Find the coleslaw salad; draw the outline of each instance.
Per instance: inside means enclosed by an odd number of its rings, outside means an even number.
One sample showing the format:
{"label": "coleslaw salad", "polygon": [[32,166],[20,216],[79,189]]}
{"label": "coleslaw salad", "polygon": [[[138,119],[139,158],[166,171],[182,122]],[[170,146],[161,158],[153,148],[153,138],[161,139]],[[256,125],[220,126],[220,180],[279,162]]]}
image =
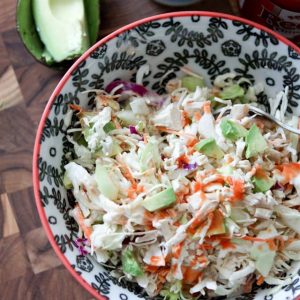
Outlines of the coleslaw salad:
{"label": "coleslaw salad", "polygon": [[[300,223],[300,214],[297,208],[300,204],[299,190],[300,166],[297,161],[298,137],[256,116],[249,115],[246,103],[256,104],[256,95],[264,89],[261,85],[252,86],[247,80],[230,73],[219,76],[215,79],[213,87],[208,88],[202,77],[187,68],[181,70],[187,74],[183,78],[171,80],[166,86],[167,94],[162,96],[147,90],[141,83],[144,74],[148,72],[148,67],[144,66],[138,71],[136,84],[120,80],[111,83],[103,90],[98,90],[94,110],[87,111],[76,105],[71,105],[78,118],[77,127],[69,129],[69,142],[74,145],[75,154],[70,154],[70,161],[65,167],[65,187],[71,189],[78,205],[70,212],[78,224],[82,235],[88,239],[91,252],[99,262],[109,266],[113,275],[137,282],[151,297],[159,294],[168,299],[191,299],[200,295],[209,297],[235,295],[250,291],[253,284],[260,285],[264,282],[278,286],[290,283],[299,266],[300,254],[300,242],[298,238]],[[288,89],[278,94],[273,114],[285,121]],[[232,107],[230,115],[214,117],[212,109]],[[288,121],[294,126],[298,126],[298,117]]]}

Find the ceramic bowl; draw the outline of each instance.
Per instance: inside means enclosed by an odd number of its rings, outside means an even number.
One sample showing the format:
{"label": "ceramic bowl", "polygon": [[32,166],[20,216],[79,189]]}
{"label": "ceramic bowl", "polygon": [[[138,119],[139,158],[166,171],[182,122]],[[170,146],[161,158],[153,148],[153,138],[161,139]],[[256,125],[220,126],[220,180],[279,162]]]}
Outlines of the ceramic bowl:
{"label": "ceramic bowl", "polygon": [[[269,110],[268,97],[272,97],[286,86],[289,86],[289,96],[288,113],[300,115],[300,49],[284,38],[266,28],[252,22],[233,16],[216,13],[195,11],[163,14],[138,21],[122,28],[109,35],[95,45],[76,61],[56,87],[45,109],[38,128],[33,159],[33,177],[36,202],[40,217],[49,239],[58,256],[73,276],[97,299],[130,300],[145,298],[144,290],[135,285],[124,280],[119,281],[110,275],[110,272],[99,265],[92,256],[86,254],[84,248],[85,241],[77,239],[77,226],[68,213],[74,202],[63,186],[62,179],[67,152],[73,151],[66,137],[68,126],[73,126],[69,104],[73,103],[87,107],[91,105],[95,96],[94,92],[82,93],[92,89],[101,89],[114,79],[134,80],[136,72],[142,65],[149,64],[151,72],[144,80],[144,85],[159,93],[164,93],[164,85],[167,80],[181,75],[180,67],[187,65],[197,73],[203,75],[207,83],[211,83],[217,75],[233,72],[248,79],[253,83],[262,82],[266,90],[259,95],[259,104]],[[256,299],[273,300],[294,299],[300,292],[300,279],[297,275],[290,284],[281,288],[275,293],[273,288],[264,286],[236,299]]]}

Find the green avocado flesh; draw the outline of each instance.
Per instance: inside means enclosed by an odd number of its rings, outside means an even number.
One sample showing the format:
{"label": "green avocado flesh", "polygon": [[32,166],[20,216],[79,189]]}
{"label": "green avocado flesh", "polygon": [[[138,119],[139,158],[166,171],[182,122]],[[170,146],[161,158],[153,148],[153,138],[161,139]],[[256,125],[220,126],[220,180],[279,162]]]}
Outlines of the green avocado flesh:
{"label": "green avocado flesh", "polygon": [[143,271],[139,263],[135,257],[133,252],[130,250],[128,249],[122,252],[122,268],[124,272],[125,273],[134,276],[139,276],[143,274]]}
{"label": "green avocado flesh", "polygon": [[224,153],[217,144],[215,140],[212,138],[208,138],[210,139],[205,139],[198,143],[195,147],[196,150],[206,155],[206,156],[218,159],[222,158],[224,155]]}
{"label": "green avocado flesh", "polygon": [[182,87],[187,88],[189,91],[194,92],[196,90],[197,86],[202,87],[206,86],[205,85],[204,79],[192,76],[186,76],[181,79],[182,83]]}
{"label": "green avocado flesh", "polygon": [[238,139],[247,135],[247,130],[241,125],[235,122],[230,120],[225,119],[223,120],[222,120],[220,125],[222,132],[223,136],[227,139],[234,141]]}
{"label": "green avocado flesh", "polygon": [[169,187],[163,191],[156,194],[152,196],[147,197],[143,202],[143,204],[144,208],[151,212],[169,207],[171,205],[176,202],[176,196],[174,191],[172,187]]}
{"label": "green avocado flesh", "polygon": [[79,56],[97,41],[100,17],[99,8],[99,0],[19,0],[17,8],[17,28],[20,34],[22,40],[27,49],[36,59],[45,64],[50,66],[54,66],[61,62],[71,60]]}
{"label": "green avocado flesh", "polygon": [[252,179],[252,181],[255,187],[254,191],[257,192],[265,192],[269,190],[275,184],[275,180],[267,176],[265,178],[257,177],[259,176],[254,176]]}
{"label": "green avocado flesh", "polygon": [[246,158],[249,159],[249,158],[257,155],[264,152],[267,148],[268,147],[266,142],[260,131],[256,125],[254,125],[256,124],[252,125],[248,132],[246,136],[246,148],[247,146],[246,153]]}

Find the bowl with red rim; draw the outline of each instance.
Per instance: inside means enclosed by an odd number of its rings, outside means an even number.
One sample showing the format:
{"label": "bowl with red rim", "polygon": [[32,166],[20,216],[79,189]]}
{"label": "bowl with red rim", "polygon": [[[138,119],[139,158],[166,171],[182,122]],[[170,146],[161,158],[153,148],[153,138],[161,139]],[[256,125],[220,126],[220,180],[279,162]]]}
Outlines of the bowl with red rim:
{"label": "bowl with red rim", "polygon": [[[73,149],[67,138],[67,130],[72,126],[74,121],[70,104],[90,107],[93,103],[96,94],[91,90],[104,88],[115,79],[134,81],[138,69],[147,63],[150,67],[150,73],[142,79],[146,88],[162,95],[165,91],[165,84],[170,79],[182,76],[181,67],[186,66],[203,76],[209,86],[217,76],[230,72],[246,78],[253,84],[259,82],[263,83],[265,88],[258,98],[258,103],[267,110],[271,108],[268,99],[272,98],[287,86],[289,87],[289,97],[287,113],[300,115],[300,49],[283,37],[260,25],[244,19],[224,14],[209,12],[193,11],[170,13],[150,17],[130,24],[112,33],[93,46],[76,61],[60,81],[49,100],[40,121],[35,142],[33,161],[33,178],[36,203],[41,220],[49,240],[57,255],[75,279],[97,299],[150,299],[140,287],[125,280],[118,280],[111,275],[110,270],[98,264],[93,256],[87,253],[86,240],[78,237],[78,227],[68,211],[74,206],[74,198],[64,187],[63,182],[64,166],[67,162],[67,154]],[[256,288],[249,294],[238,297],[235,299],[295,299],[300,293],[300,269],[289,285],[277,289],[267,286]]]}

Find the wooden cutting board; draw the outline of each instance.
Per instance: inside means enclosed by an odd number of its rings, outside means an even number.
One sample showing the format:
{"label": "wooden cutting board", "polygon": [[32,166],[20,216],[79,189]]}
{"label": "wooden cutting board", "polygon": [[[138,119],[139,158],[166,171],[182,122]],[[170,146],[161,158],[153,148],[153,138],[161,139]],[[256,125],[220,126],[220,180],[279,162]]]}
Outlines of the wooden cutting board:
{"label": "wooden cutting board", "polygon": [[[35,206],[32,185],[32,176],[31,171],[33,144],[38,123],[47,101],[54,88],[64,73],[48,68],[38,63],[28,54],[20,40],[15,25],[16,0],[1,0],[0,9],[0,299],[7,300],[48,299],[81,300],[93,298],[71,276],[64,268],[52,250],[41,225]],[[141,18],[165,12],[174,11],[175,9],[159,5],[150,0],[101,0],[101,37],[124,25]],[[232,13],[228,0],[207,0],[195,5],[182,8],[180,10],[211,10]]]}

